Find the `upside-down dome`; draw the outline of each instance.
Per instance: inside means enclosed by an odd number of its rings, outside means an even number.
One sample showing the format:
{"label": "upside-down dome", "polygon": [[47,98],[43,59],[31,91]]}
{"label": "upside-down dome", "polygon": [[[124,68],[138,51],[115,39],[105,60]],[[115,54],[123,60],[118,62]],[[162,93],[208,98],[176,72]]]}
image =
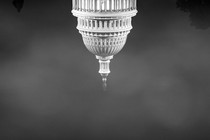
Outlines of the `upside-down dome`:
{"label": "upside-down dome", "polygon": [[109,67],[110,59],[120,51],[124,46],[126,42],[127,36],[132,28],[132,17],[136,15],[137,11],[136,6],[136,0],[72,0],[73,4],[73,8],[72,12],[74,16],[78,17],[78,23],[77,28],[83,37],[83,41],[87,49],[94,54],[99,61],[100,65],[100,69],[99,72],[102,76],[103,81],[106,82],[107,77],[110,72]]}

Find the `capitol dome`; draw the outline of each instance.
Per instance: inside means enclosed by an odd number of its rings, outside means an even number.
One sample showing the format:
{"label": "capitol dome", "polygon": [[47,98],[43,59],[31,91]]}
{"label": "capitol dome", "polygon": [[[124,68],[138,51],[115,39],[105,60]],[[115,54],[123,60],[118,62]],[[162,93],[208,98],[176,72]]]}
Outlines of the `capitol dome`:
{"label": "capitol dome", "polygon": [[127,36],[132,28],[132,17],[136,15],[137,11],[136,6],[136,0],[73,0],[73,7],[72,14],[78,18],[78,23],[77,28],[81,34],[85,45],[88,50],[95,55],[98,60],[99,58],[100,67],[99,72],[102,76],[105,83],[107,77],[110,72],[109,67],[110,60],[123,48],[127,40]]}

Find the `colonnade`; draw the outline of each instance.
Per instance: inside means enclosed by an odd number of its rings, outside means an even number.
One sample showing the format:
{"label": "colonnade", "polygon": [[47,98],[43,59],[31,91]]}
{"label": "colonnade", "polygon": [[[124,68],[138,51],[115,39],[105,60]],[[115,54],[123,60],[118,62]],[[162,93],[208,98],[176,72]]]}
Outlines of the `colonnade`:
{"label": "colonnade", "polygon": [[132,27],[131,22],[132,19],[130,18],[121,19],[105,20],[96,20],[92,19],[78,18],[78,26],[79,28],[95,30],[107,30],[114,29],[112,30],[117,29],[115,30],[121,29],[130,28]]}
{"label": "colonnade", "polygon": [[73,2],[73,9],[75,10],[82,11],[95,12],[99,12],[103,11],[108,12],[119,11],[130,11],[136,9],[136,4],[137,0],[72,0]]}

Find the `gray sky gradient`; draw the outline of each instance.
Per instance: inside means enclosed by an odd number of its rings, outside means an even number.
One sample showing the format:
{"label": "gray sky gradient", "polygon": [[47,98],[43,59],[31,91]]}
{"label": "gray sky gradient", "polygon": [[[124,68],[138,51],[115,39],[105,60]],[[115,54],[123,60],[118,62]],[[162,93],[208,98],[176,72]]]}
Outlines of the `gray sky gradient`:
{"label": "gray sky gradient", "polygon": [[183,12],[176,8],[176,1],[163,1],[147,0],[139,2],[139,13],[133,20],[134,28],[129,36],[125,48],[111,61],[111,73],[108,80],[108,88],[105,93],[101,86],[101,78],[98,72],[98,63],[94,56],[88,52],[83,44],[81,36],[76,29],[76,18],[70,14],[71,7],[70,0],[45,1],[35,1],[25,0],[25,6],[19,14],[9,1],[0,1],[0,105],[0,140],[21,140],[25,139],[36,140],[48,139],[55,140],[77,139],[106,140],[128,139],[161,140],[165,139],[170,140],[204,140],[209,139],[210,121],[209,103],[210,95],[210,49],[209,45],[210,30],[199,30],[190,25],[189,14]]}

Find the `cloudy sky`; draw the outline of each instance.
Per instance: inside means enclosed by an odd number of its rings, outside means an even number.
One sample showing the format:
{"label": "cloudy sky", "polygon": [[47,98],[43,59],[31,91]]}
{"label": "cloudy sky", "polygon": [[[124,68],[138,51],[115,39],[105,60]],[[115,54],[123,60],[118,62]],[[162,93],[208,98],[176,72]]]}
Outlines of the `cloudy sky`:
{"label": "cloudy sky", "polygon": [[83,44],[81,36],[76,29],[76,18],[71,15],[71,0],[50,0],[46,1],[36,0],[25,0],[24,7],[19,14],[12,4],[12,0],[0,1],[0,131],[0,140],[21,140],[25,139],[36,140],[65,140],[69,139],[80,140],[115,140],[119,139],[146,140],[205,140],[210,138],[209,132],[210,128],[210,113],[209,109],[210,103],[210,28],[199,29],[199,25],[190,26],[195,22],[202,25],[205,20],[196,19],[192,14],[200,14],[196,12],[184,12],[176,7],[176,0],[138,0],[138,15],[133,18],[133,29],[124,48],[111,62],[111,73],[108,80],[108,89],[104,92],[101,83],[101,78],[98,72],[98,63],[94,56],[87,50]]}

